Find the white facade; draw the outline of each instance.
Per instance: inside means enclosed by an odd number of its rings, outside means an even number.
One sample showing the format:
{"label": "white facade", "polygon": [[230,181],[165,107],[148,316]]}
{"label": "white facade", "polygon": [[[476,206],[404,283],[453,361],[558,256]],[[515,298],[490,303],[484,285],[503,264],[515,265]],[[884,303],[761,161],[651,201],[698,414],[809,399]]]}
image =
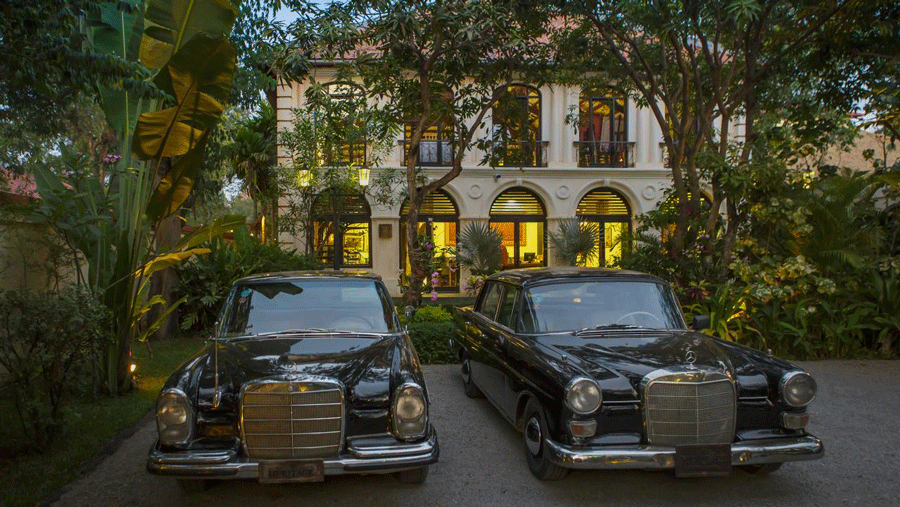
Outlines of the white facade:
{"label": "white facade", "polygon": [[[626,108],[626,142],[634,142],[631,167],[580,167],[578,159],[578,133],[573,125],[566,123],[566,115],[578,109],[581,90],[555,85],[540,87],[540,138],[546,149],[546,167],[506,167],[492,168],[478,165],[485,153],[473,148],[464,158],[462,174],[443,188],[458,208],[458,231],[471,221],[487,221],[490,217],[492,204],[501,193],[513,188],[524,188],[534,193],[543,204],[546,222],[545,231],[554,231],[559,220],[574,217],[582,198],[590,192],[599,189],[612,190],[626,202],[630,216],[630,227],[636,227],[638,216],[655,208],[671,183],[670,171],[664,167],[661,129],[649,109],[636,107],[633,101],[628,100]],[[394,294],[399,294],[399,274],[401,270],[401,202],[389,207],[377,206],[369,199],[371,210],[371,264],[363,267],[381,275]],[[279,87],[277,108],[279,131],[291,128],[292,108],[304,108],[304,84],[293,83]],[[402,138],[390,156],[382,163],[382,167],[403,167]],[[280,239],[284,244],[302,251],[304,239],[282,234]],[[423,167],[423,171],[432,181],[446,173],[448,167]],[[316,69],[318,82],[328,82],[329,69]],[[379,238],[380,225],[390,225],[390,238]],[[552,253],[544,252],[544,263],[551,266],[556,263]],[[282,149],[279,153],[279,164],[287,163]],[[491,118],[486,121],[486,136],[491,126]],[[379,170],[373,166],[373,175]]]}

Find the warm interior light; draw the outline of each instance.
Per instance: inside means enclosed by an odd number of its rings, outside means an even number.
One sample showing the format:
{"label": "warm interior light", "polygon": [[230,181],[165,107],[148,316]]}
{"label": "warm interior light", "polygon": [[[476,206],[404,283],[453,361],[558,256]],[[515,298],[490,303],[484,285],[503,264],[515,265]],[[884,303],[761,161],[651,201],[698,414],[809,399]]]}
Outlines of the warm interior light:
{"label": "warm interior light", "polygon": [[130,372],[133,373],[136,371],[136,364],[132,363],[130,365]]}
{"label": "warm interior light", "polygon": [[364,186],[368,186],[370,178],[370,168],[360,167],[358,170],[358,176],[360,185]]}
{"label": "warm interior light", "polygon": [[311,180],[311,175],[309,170],[304,169],[297,171],[297,184],[301,187],[306,187],[310,186]]}

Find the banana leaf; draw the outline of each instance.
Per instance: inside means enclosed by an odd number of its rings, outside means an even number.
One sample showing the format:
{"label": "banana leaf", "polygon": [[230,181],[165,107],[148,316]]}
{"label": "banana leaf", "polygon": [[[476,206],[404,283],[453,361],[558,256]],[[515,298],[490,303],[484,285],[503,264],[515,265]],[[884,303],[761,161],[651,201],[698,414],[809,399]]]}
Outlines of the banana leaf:
{"label": "banana leaf", "polygon": [[224,38],[214,39],[199,33],[182,48],[160,72],[154,82],[159,89],[175,97],[176,102],[173,106],[159,110],[145,113],[140,116],[134,138],[132,149],[138,157],[145,160],[186,155],[200,144],[205,132],[213,127],[220,117],[229,96],[235,65],[235,48]]}
{"label": "banana leaf", "polygon": [[140,46],[140,62],[150,69],[158,69],[164,66],[181,48],[184,41],[189,41],[198,34],[204,34],[213,38],[222,38],[230,34],[240,2],[236,0],[233,4],[227,0],[153,0],[148,5],[145,14],[146,27]]}

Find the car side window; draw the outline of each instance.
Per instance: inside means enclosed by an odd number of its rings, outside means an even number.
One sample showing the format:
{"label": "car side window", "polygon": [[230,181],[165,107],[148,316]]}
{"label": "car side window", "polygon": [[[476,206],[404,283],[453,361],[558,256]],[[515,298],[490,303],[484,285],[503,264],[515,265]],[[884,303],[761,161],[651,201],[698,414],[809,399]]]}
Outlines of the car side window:
{"label": "car side window", "polygon": [[514,319],[515,309],[515,304],[519,291],[511,287],[507,287],[500,306],[498,315],[496,320],[500,324],[509,328],[514,329],[515,327]]}
{"label": "car side window", "polygon": [[488,282],[484,290],[486,291],[480,305],[478,312],[488,318],[494,320],[500,302],[503,286],[498,283]]}

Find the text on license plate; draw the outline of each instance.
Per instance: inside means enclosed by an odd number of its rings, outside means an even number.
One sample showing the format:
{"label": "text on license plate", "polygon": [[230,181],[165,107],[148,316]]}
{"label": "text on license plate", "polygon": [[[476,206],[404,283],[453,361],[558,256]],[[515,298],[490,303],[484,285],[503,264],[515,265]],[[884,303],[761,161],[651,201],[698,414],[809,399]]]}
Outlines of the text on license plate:
{"label": "text on license plate", "polygon": [[306,482],[320,482],[324,480],[324,466],[322,460],[287,460],[283,461],[261,461],[259,464],[259,483],[267,483]]}

